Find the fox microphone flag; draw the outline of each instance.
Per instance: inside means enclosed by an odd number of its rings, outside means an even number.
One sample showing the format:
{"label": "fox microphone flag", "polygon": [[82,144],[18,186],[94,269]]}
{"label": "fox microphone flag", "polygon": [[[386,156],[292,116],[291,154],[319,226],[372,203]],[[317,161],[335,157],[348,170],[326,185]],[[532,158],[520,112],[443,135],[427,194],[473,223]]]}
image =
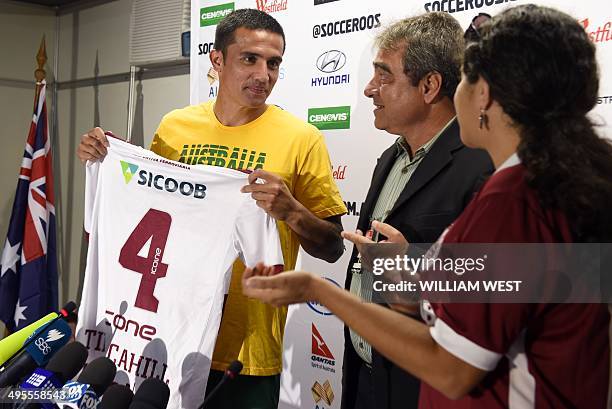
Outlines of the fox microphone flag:
{"label": "fox microphone flag", "polygon": [[26,143],[20,171],[7,235],[0,261],[0,318],[10,331],[19,330],[57,308],[58,300],[58,280],[56,250],[56,234],[53,180],[50,142],[48,134],[46,100],[45,96],[46,84],[44,78],[37,88],[33,117]]}

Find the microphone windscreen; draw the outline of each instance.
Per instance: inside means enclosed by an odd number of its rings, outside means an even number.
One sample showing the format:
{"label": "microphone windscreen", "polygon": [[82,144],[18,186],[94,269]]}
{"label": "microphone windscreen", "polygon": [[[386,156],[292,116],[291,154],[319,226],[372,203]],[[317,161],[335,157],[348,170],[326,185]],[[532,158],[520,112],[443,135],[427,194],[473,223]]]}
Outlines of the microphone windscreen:
{"label": "microphone windscreen", "polygon": [[235,360],[230,363],[227,369],[227,373],[228,372],[235,376],[239,374],[243,368],[243,365],[241,361]]}
{"label": "microphone windscreen", "polygon": [[25,350],[39,366],[43,366],[47,364],[51,357],[60,350],[63,346],[67,344],[70,339],[72,331],[68,324],[62,320],[56,320],[42,330],[38,328],[31,337],[33,338],[25,348]]}
{"label": "microphone windscreen", "polygon": [[52,312],[42,318],[18,331],[5,338],[0,341],[0,365],[4,363],[8,359],[17,351],[20,349],[28,337],[36,330],[58,316],[57,313]]}
{"label": "microphone windscreen", "polygon": [[77,382],[90,385],[91,389],[100,397],[112,383],[116,373],[116,366],[108,357],[100,357],[95,359],[87,365],[79,376]]}
{"label": "microphone windscreen", "polygon": [[70,301],[64,305],[62,309],[62,312],[65,312],[67,316],[67,314],[73,312],[77,307],[76,303],[72,301]]}
{"label": "microphone windscreen", "polygon": [[97,409],[128,409],[133,399],[134,395],[131,390],[131,389],[123,385],[113,384],[108,388],[104,394],[100,403],[97,407]]}
{"label": "microphone windscreen", "polygon": [[88,354],[86,347],[82,344],[78,342],[73,342],[67,344],[58,351],[49,361],[46,367],[46,369],[56,374],[64,382],[74,377],[83,367],[86,361]]}
{"label": "microphone windscreen", "polygon": [[[167,407],[170,395],[170,391],[168,385],[164,382],[156,378],[148,378],[142,382],[135,394],[132,405],[130,405],[130,409],[138,408],[163,409]],[[133,405],[137,403],[137,407]]]}

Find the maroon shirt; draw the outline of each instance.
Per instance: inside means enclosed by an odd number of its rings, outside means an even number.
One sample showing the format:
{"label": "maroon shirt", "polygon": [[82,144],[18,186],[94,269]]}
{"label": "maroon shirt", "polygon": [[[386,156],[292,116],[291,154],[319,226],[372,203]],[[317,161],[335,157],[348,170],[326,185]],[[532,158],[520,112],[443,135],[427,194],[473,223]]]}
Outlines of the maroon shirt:
{"label": "maroon shirt", "polygon": [[[466,396],[458,400],[450,400],[427,384],[421,384],[420,409],[479,408],[586,408],[606,408],[608,393],[610,358],[609,327],[610,317],[607,304],[430,304],[425,302],[422,309],[424,320],[434,324],[430,331],[437,343],[467,363],[489,372],[484,380]],[[462,214],[441,238],[446,243],[542,243],[573,242],[566,217],[561,212],[548,209],[541,206],[534,191],[525,184],[525,168],[519,164],[500,170],[493,175]]]}

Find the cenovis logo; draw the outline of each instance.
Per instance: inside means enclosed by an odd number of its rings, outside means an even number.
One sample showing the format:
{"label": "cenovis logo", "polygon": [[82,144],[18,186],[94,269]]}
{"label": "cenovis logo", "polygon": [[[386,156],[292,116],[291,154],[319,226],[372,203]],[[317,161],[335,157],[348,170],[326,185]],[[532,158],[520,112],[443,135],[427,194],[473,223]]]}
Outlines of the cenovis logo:
{"label": "cenovis logo", "polygon": [[221,20],[233,11],[234,11],[234,4],[233,2],[202,8],[200,10],[200,26],[202,27],[214,25],[218,24]]}
{"label": "cenovis logo", "polygon": [[309,108],[308,113],[308,122],[321,130],[348,129],[350,128],[350,106],[340,106],[336,107]]}

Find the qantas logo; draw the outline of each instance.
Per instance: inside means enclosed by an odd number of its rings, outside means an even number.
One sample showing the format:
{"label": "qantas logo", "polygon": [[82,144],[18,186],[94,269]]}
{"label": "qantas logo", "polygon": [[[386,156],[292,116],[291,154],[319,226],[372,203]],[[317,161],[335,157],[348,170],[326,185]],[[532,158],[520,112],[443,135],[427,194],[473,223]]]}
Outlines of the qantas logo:
{"label": "qantas logo", "polygon": [[312,346],[311,365],[313,368],[322,370],[327,372],[334,373],[336,372],[335,367],[336,364],[334,356],[317,328],[313,322],[312,327]]}
{"label": "qantas logo", "polygon": [[312,327],[312,354],[315,355],[332,360],[335,360],[335,358],[316,327],[313,322]]}
{"label": "qantas logo", "polygon": [[120,161],[121,166],[123,175],[124,177],[125,183],[128,184],[136,173],[139,167],[140,166],[136,165],[123,161]]}

